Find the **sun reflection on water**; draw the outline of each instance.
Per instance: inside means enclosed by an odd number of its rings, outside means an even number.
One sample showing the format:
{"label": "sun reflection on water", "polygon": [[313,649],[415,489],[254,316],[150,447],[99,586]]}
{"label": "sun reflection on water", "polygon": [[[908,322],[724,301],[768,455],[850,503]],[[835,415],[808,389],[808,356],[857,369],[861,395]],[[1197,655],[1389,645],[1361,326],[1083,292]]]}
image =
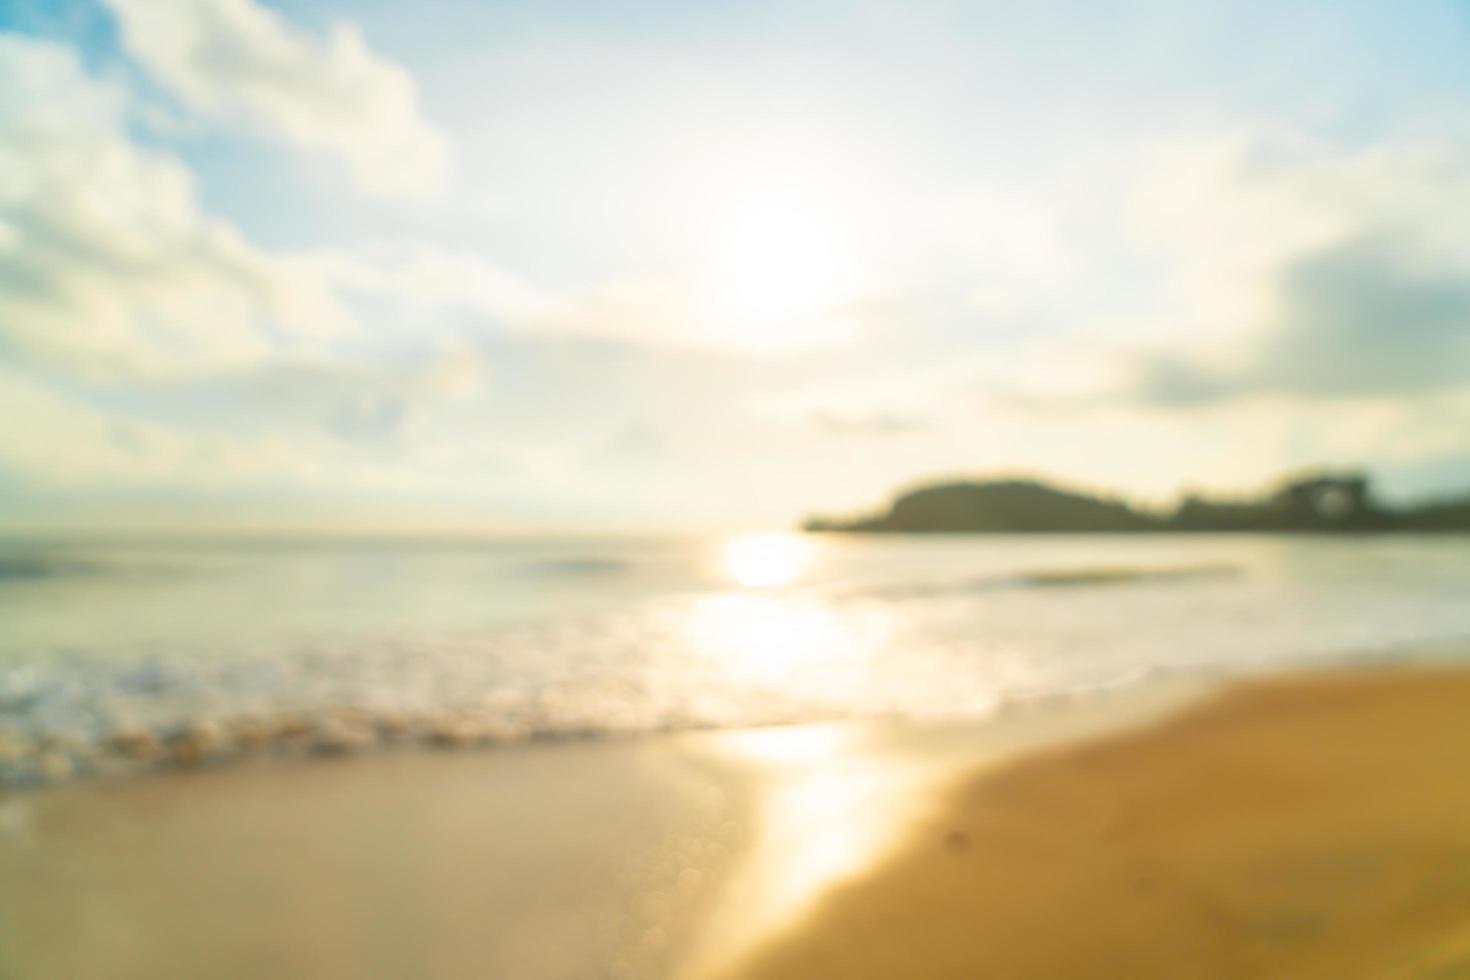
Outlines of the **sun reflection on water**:
{"label": "sun reflection on water", "polygon": [[814,549],[810,541],[798,535],[784,534],[742,535],[727,541],[721,546],[718,563],[721,574],[734,583],[747,588],[758,589],[778,588],[795,584],[807,570],[812,562]]}
{"label": "sun reflection on water", "polygon": [[[737,762],[756,785],[755,841],[745,864],[730,883],[693,964],[718,962],[796,913],[832,885],[864,869],[909,816],[902,789],[918,776],[919,768],[868,747],[862,726],[840,722],[729,731],[710,737],[717,754]],[[794,704],[804,718],[846,713],[855,705],[881,705],[885,686],[879,667],[898,627],[891,604],[843,600],[806,587],[819,554],[815,542],[797,535],[754,535],[726,540],[718,550],[716,568],[731,588],[697,597],[681,611],[681,638],[686,649],[721,677],[722,685],[758,717],[766,701],[779,708],[773,717],[781,717]]]}
{"label": "sun reflection on water", "polygon": [[733,680],[762,685],[788,685],[800,685],[803,674],[827,664],[836,675],[852,670],[861,651],[861,635],[842,616],[818,602],[781,596],[732,592],[701,597],[691,608],[685,624],[686,636],[695,650],[717,665],[719,672]]}

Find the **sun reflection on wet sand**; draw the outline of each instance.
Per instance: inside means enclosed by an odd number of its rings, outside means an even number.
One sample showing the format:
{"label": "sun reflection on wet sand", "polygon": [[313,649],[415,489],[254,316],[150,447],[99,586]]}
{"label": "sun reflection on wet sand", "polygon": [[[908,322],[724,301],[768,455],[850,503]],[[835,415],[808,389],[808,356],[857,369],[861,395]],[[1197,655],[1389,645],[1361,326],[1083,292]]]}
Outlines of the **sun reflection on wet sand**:
{"label": "sun reflection on wet sand", "polygon": [[736,765],[752,802],[749,849],[722,889],[718,903],[674,975],[682,980],[719,980],[738,975],[739,964],[769,940],[798,925],[836,887],[869,871],[916,834],[944,834],[944,789],[1023,752],[1148,722],[1171,712],[1208,692],[1211,686],[1196,679],[1181,679],[1082,700],[1041,702],[1003,716],[941,724],[923,724],[892,721],[846,722],[739,730],[699,735],[700,753]]}
{"label": "sun reflection on wet sand", "polygon": [[918,791],[942,770],[893,753],[874,752],[865,727],[846,722],[728,732],[713,737],[715,751],[750,769],[758,783],[755,843],[743,866],[730,880],[721,905],[680,975],[694,979],[718,973],[718,967],[755,940],[796,917],[835,884],[868,868],[910,826],[927,794]]}

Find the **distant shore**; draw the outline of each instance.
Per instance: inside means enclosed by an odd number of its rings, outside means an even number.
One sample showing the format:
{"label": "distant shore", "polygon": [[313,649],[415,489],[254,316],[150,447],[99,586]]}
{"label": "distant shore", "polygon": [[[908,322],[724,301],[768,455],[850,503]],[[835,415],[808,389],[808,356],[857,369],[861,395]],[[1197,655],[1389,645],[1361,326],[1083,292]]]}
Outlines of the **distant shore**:
{"label": "distant shore", "polygon": [[1370,478],[1362,473],[1323,474],[1286,481],[1255,497],[1206,497],[1189,493],[1170,511],[1134,506],[1119,497],[1066,488],[1031,479],[968,480],[930,483],[897,495],[884,510],[852,517],[812,516],[801,525],[807,532],[884,533],[1289,533],[1470,532],[1470,494],[1422,501],[1408,506],[1389,506],[1376,498]]}
{"label": "distant shore", "polygon": [[779,980],[825,976],[848,978],[1217,977],[1441,977],[1470,975],[1470,847],[1464,831],[1470,824],[1470,729],[1470,670],[1401,668],[1316,674],[1241,682],[1200,705],[1146,728],[1043,751],[963,782],[936,803],[906,844],[876,868],[840,889],[726,976],[743,980]]}

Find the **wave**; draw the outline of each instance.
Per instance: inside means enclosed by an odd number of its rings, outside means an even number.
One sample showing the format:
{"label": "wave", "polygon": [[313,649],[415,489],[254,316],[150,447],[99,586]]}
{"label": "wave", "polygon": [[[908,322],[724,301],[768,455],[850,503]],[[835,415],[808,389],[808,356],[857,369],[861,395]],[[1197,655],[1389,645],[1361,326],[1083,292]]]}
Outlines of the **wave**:
{"label": "wave", "polygon": [[622,559],[590,556],[583,557],[533,560],[522,563],[517,567],[521,572],[532,575],[550,577],[598,577],[624,574],[632,568],[631,562]]}
{"label": "wave", "polygon": [[[361,705],[304,707],[264,712],[183,714],[150,723],[113,720],[88,727],[35,727],[6,723],[6,715],[19,716],[48,699],[64,681],[46,677],[30,690],[0,697],[0,795],[80,779],[117,779],[162,772],[221,766],[250,759],[334,757],[397,749],[464,751],[522,744],[884,718],[981,719],[1056,700],[1106,692],[1147,678],[1153,671],[1131,672],[1104,681],[1043,689],[1017,688],[960,709],[926,710],[863,705],[767,704],[713,717],[682,711],[627,715],[612,709],[593,722],[582,712],[565,712],[568,692],[552,691],[417,711]],[[148,688],[198,683],[158,664],[136,668]]]}
{"label": "wave", "polygon": [[0,584],[11,582],[38,581],[101,573],[105,569],[98,563],[75,559],[49,557],[21,554],[0,557]]}
{"label": "wave", "polygon": [[1070,589],[1152,583],[1182,582],[1240,577],[1244,572],[1240,567],[1226,564],[1202,564],[1172,567],[1103,566],[1038,569],[1013,573],[959,579],[912,582],[840,590],[844,597],[896,599],[917,599],[969,593],[1032,589]]}
{"label": "wave", "polygon": [[1076,569],[1039,570],[1017,576],[1017,582],[1024,586],[1045,588],[1111,585],[1160,581],[1184,581],[1202,579],[1234,577],[1241,574],[1241,569],[1235,566],[1215,564],[1164,568],[1145,568],[1121,566],[1106,566]]}
{"label": "wave", "polygon": [[[709,710],[709,695],[681,705],[664,702],[635,703],[626,678],[580,690],[564,687],[498,689],[488,696],[413,708],[351,701],[277,706],[273,709],[212,708],[209,698],[191,698],[192,710],[169,710],[144,723],[118,701],[123,695],[198,694],[208,679],[179,665],[153,661],[126,665],[99,679],[97,661],[73,664],[93,678],[82,693],[96,695],[105,687],[101,700],[63,714],[69,722],[45,712],[79,691],[76,678],[35,668],[0,672],[0,794],[79,779],[113,779],[262,758],[332,757],[396,749],[470,750],[520,744],[841,721],[887,719],[975,721],[1167,681],[1209,683],[1269,670],[1407,662],[1464,662],[1469,634],[1309,651],[1260,653],[1227,661],[1195,656],[1176,663],[1117,664],[1076,675],[1018,676],[990,687],[984,695],[940,703],[892,701],[840,702],[789,699],[729,702],[725,710]],[[213,678],[247,694],[300,680],[280,674],[278,665],[236,664]]]}

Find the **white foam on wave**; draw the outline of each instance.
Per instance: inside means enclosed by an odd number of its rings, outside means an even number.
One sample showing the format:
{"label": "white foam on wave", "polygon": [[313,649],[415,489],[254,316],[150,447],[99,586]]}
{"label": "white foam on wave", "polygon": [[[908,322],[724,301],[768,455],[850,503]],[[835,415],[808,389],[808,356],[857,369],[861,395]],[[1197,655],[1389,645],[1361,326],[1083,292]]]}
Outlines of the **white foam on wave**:
{"label": "white foam on wave", "polygon": [[[1470,638],[1470,611],[1461,600],[1470,564],[1459,551],[1431,546],[1428,560],[1398,542],[1356,550],[1308,541],[1148,542],[1063,544],[1052,540],[997,559],[989,542],[848,545],[824,559],[824,578],[784,589],[718,588],[660,557],[566,548],[483,566],[473,554],[327,554],[293,565],[265,555],[261,572],[289,580],[319,607],[332,600],[335,619],[290,619],[264,632],[243,616],[201,640],[195,632],[161,636],[128,620],[132,606],[102,607],[90,583],[48,585],[55,609],[99,617],[82,643],[38,613],[33,627],[49,644],[12,641],[0,648],[0,785],[25,786],[52,780],[267,754],[342,753],[406,744],[453,748],[547,739],[877,716],[968,718],[1047,697],[1079,697],[1164,676],[1206,676],[1385,654]],[[243,590],[237,565],[208,552],[197,564],[231,571],[134,583],[182,620]],[[507,590],[535,581],[518,619],[479,615],[506,598],[483,593],[482,575]],[[420,603],[406,625],[377,608],[389,600]],[[600,607],[585,602],[587,592],[619,598]],[[574,570],[527,577],[527,566]]]}

